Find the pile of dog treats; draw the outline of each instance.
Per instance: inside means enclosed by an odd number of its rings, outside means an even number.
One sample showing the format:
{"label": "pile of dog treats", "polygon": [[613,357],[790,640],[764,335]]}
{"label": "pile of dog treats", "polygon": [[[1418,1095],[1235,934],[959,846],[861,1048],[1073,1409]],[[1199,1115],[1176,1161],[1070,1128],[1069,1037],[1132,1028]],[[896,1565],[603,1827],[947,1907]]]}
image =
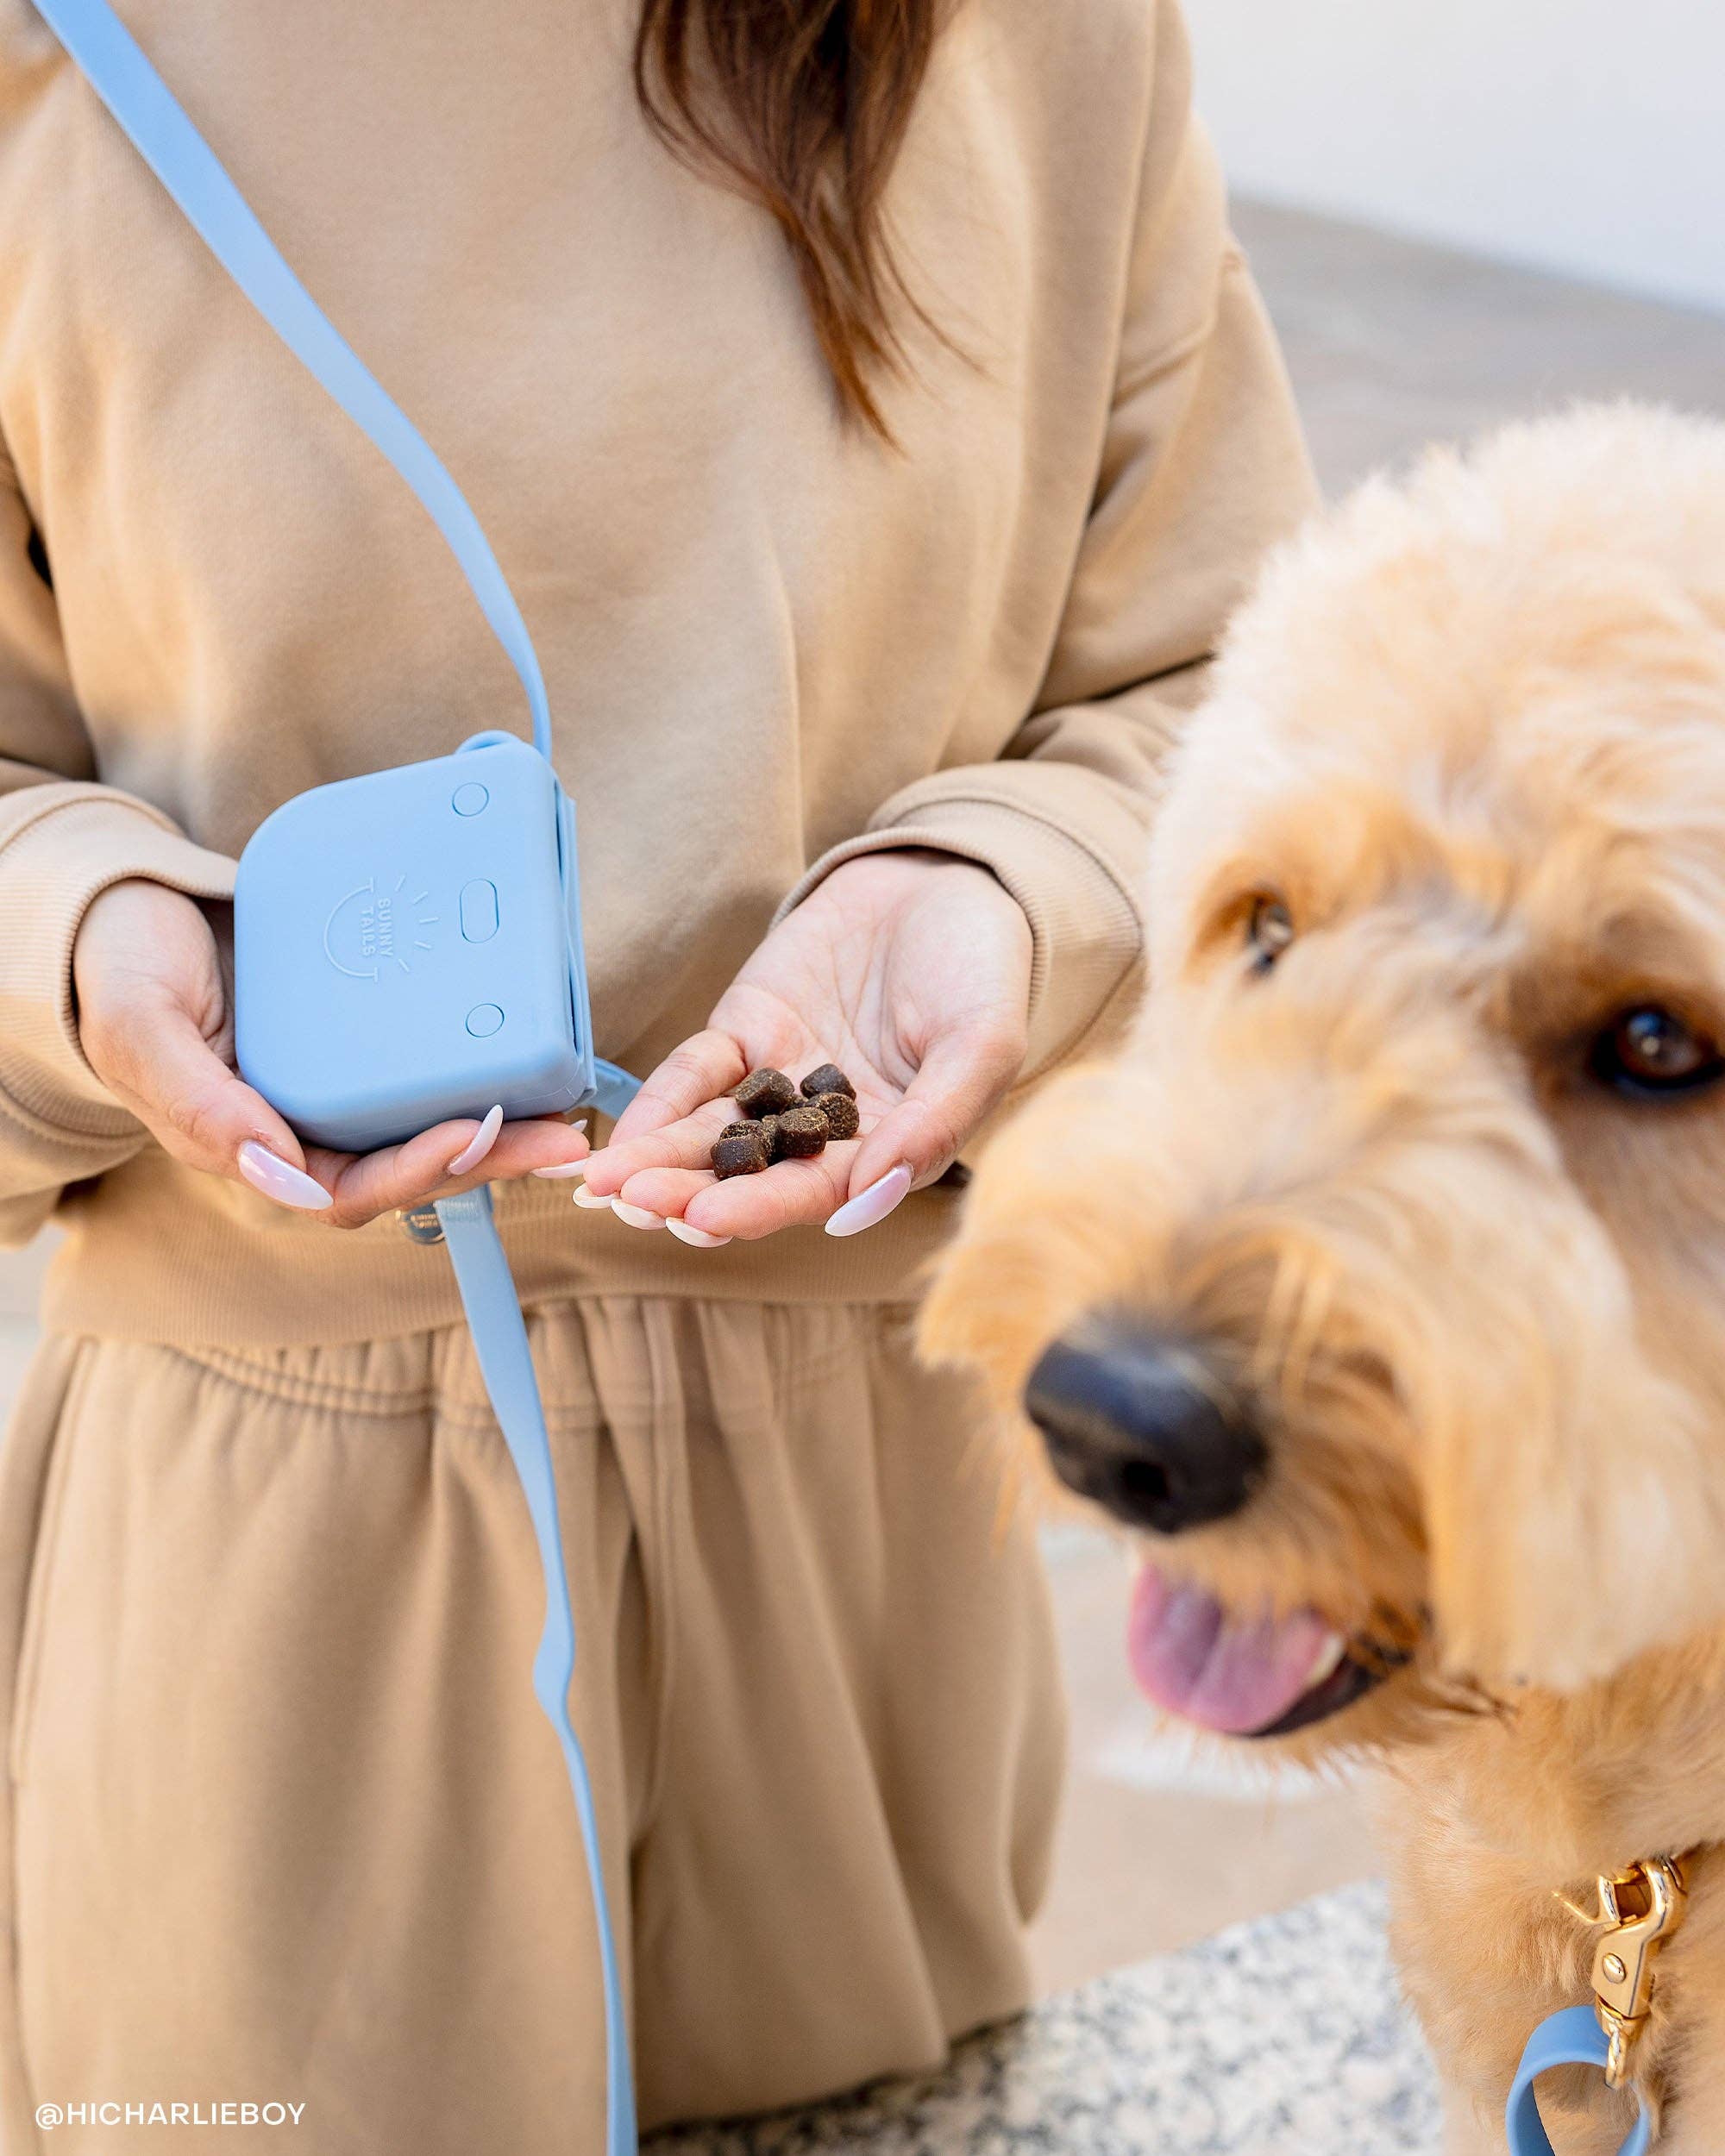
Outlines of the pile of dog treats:
{"label": "pile of dog treats", "polygon": [[737,1087],[732,1098],[743,1118],[724,1128],[711,1151],[711,1165],[717,1177],[723,1179],[763,1171],[773,1161],[817,1156],[830,1141],[854,1138],[861,1127],[854,1087],[844,1071],[830,1062],[808,1074],[799,1087],[785,1073],[768,1067],[753,1071]]}

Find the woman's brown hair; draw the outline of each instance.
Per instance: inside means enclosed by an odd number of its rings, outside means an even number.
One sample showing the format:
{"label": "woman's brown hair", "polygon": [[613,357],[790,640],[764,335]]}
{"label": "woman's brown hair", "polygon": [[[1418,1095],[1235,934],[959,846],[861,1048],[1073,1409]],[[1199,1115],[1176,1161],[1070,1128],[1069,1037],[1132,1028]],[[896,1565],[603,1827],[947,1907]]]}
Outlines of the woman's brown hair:
{"label": "woman's brown hair", "polygon": [[885,228],[884,193],[932,52],[941,0],[643,0],[635,55],[636,88],[649,119],[673,149],[726,180],[772,214],[787,242],[819,342],[844,410],[888,436],[875,385],[901,358],[892,317],[895,304],[922,312],[906,290]]}

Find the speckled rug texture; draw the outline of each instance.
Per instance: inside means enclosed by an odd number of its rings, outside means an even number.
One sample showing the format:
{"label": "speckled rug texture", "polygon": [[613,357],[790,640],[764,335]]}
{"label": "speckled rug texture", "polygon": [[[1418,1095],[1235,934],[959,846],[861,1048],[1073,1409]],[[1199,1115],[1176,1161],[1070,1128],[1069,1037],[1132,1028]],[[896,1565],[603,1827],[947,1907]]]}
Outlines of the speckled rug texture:
{"label": "speckled rug texture", "polygon": [[660,2135],[647,2145],[653,2156],[1438,2156],[1440,2109],[1430,2060],[1396,1990],[1385,1943],[1383,1888],[1365,1883],[1227,1931],[1197,1946],[1092,1984],[962,2046],[944,2073],[930,2081],[882,2084],[839,2103],[742,2125]]}

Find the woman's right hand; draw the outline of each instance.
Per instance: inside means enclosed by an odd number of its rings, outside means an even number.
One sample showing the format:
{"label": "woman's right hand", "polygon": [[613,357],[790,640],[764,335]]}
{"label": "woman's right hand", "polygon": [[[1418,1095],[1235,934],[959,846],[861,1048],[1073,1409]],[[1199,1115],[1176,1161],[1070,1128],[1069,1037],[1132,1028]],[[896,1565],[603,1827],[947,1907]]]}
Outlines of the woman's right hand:
{"label": "woman's right hand", "polygon": [[276,1201],[345,1228],[486,1181],[529,1174],[567,1175],[589,1150],[579,1128],[555,1119],[447,1121],[400,1144],[361,1156],[302,1146],[287,1124],[235,1070],[231,1000],[211,924],[197,902],[161,885],[135,878],[110,886],[88,907],[73,947],[73,980],[81,1046],[97,1077],[176,1161],[242,1181]]}

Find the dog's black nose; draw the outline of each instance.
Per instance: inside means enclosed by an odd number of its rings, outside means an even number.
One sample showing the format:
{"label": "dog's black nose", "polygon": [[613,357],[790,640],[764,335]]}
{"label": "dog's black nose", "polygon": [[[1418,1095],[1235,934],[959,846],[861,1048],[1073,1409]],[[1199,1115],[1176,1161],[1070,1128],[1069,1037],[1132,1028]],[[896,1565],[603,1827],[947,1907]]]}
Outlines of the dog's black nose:
{"label": "dog's black nose", "polygon": [[1244,1507],[1261,1478],[1269,1457],[1261,1435],[1193,1354],[1169,1339],[1119,1320],[1093,1320],[1074,1337],[1058,1339],[1040,1357],[1026,1386],[1026,1410],[1042,1432],[1054,1470],[1070,1488],[1129,1524],[1169,1535],[1229,1516]]}

